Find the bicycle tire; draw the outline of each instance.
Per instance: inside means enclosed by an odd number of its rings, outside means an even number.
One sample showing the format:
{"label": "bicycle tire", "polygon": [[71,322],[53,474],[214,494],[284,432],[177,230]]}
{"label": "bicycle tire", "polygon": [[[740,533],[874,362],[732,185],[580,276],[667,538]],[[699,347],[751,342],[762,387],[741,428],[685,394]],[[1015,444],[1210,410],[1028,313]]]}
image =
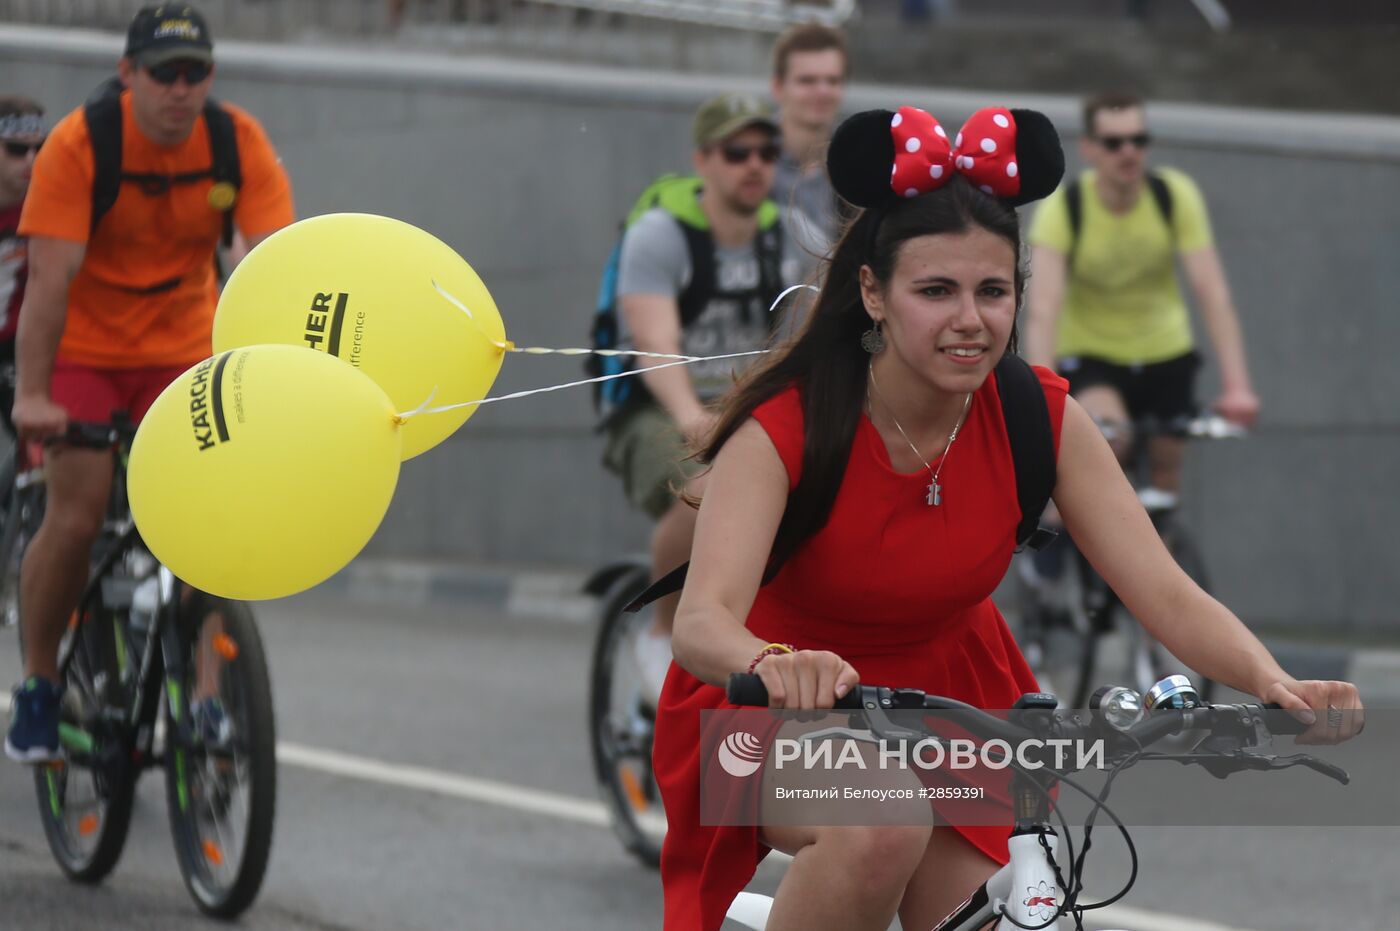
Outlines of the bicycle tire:
{"label": "bicycle tire", "polygon": [[18,623],[19,573],[23,555],[42,522],[45,505],[45,497],[42,486],[20,489],[14,488],[15,462],[12,450],[0,466],[0,486],[3,490],[3,521],[0,525],[0,627],[12,621],[20,634],[20,646],[23,651],[23,627]]}
{"label": "bicycle tire", "polygon": [[[270,855],[276,804],[275,722],[266,656],[251,610],[243,603],[197,594],[192,600],[194,615],[181,620],[181,637],[191,681],[167,686],[165,706],[167,742],[165,761],[167,807],[176,856],[185,886],[201,911],[217,919],[234,919],[251,905],[260,891]],[[222,656],[218,687],[232,733],[227,746],[213,750],[175,720],[189,712],[184,696],[194,695],[193,678],[204,624],[215,611],[223,618],[222,640],[216,638],[215,648]],[[221,776],[229,771],[244,794],[244,842],[235,859],[218,827],[225,814],[236,810],[234,791]],[[178,714],[172,714],[171,702],[179,704]],[[213,828],[214,837],[209,837],[205,826]]]}
{"label": "bicycle tire", "polygon": [[[640,862],[651,869],[660,867],[661,839],[641,823],[642,816],[654,817],[661,807],[651,770],[651,733],[644,717],[634,718],[639,728],[639,735],[617,735],[615,701],[620,654],[631,647],[629,636],[646,618],[621,610],[648,587],[649,575],[643,570],[627,572],[617,579],[602,599],[599,628],[590,671],[589,724],[590,743],[600,795],[609,813],[612,828],[625,849]],[[640,737],[639,746],[628,745]]]}
{"label": "bicycle tire", "polygon": [[[106,878],[119,861],[129,830],[137,775],[123,732],[106,722],[124,720],[126,702],[111,699],[111,686],[123,682],[112,645],[120,620],[109,615],[88,615],[72,630],[68,660],[63,664],[65,689],[60,711],[61,724],[87,734],[91,746],[85,757],[66,753],[64,761],[35,767],[34,780],[41,820],[52,855],[66,876],[75,881],[92,885]],[[71,790],[76,784],[91,780],[93,812],[73,803]]]}

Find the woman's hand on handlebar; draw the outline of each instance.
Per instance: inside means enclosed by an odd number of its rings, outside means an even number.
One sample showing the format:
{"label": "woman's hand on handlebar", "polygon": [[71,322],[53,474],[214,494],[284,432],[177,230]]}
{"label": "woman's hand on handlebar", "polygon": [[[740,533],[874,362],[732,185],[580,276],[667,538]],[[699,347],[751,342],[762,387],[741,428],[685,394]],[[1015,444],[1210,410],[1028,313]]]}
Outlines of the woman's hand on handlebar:
{"label": "woman's hand on handlebar", "polygon": [[1260,696],[1265,702],[1273,702],[1310,727],[1295,738],[1297,744],[1337,744],[1356,736],[1364,726],[1364,709],[1356,686],[1348,682],[1323,680],[1294,680],[1275,681],[1267,687]]}
{"label": "woman's hand on handlebar", "polygon": [[859,676],[853,667],[838,655],[827,651],[802,650],[789,654],[775,654],[764,657],[753,670],[762,679],[769,693],[769,708],[799,710],[831,709],[837,699],[845,695],[859,683]]}
{"label": "woman's hand on handlebar", "polygon": [[67,410],[47,396],[36,395],[17,397],[11,416],[21,440],[39,442],[53,437],[65,435],[69,420]]}

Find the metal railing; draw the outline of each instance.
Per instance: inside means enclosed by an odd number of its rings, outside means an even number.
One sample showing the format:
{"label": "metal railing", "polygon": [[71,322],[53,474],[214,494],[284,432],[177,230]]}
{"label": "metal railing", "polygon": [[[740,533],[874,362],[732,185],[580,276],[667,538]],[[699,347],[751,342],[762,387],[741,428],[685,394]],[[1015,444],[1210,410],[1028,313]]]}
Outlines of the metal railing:
{"label": "metal railing", "polygon": [[[797,21],[816,21],[839,26],[855,13],[855,0],[396,0],[203,0],[195,5],[206,15],[216,35],[245,38],[279,38],[310,30],[338,33],[373,34],[393,26],[395,7],[405,23],[419,25],[462,24],[501,29],[548,26],[583,27],[595,20],[606,20],[612,29],[649,21],[653,24],[695,25],[774,33]],[[115,29],[124,27],[143,0],[0,0],[0,22]]]}

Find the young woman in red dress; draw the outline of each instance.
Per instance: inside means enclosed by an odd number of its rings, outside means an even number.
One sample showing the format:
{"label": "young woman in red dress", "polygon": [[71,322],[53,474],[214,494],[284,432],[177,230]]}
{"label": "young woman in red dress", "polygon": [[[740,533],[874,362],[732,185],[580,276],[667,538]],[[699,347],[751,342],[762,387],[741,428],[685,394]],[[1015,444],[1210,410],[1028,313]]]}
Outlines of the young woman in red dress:
{"label": "young woman in red dress", "polygon": [[[728,906],[771,848],[793,855],[770,916],[769,931],[884,931],[897,912],[905,929],[926,931],[1006,861],[1008,827],[888,826],[702,826],[699,818],[700,711],[728,707],[722,691],[729,674],[752,669],[764,679],[774,708],[825,709],[858,682],[923,689],[987,708],[1006,708],[1037,685],[990,597],[1009,564],[1020,517],[1013,464],[992,370],[1005,352],[1015,351],[1015,325],[1024,283],[1016,206],[1048,195],[1064,171],[1059,141],[1047,119],[1033,111],[980,110],[953,139],[923,110],[860,113],[843,124],[830,146],[829,167],[838,193],[863,210],[831,255],[821,295],[803,331],[735,389],[703,457],[712,464],[674,634],[675,659],[659,705],[653,762],[670,823],[662,859],[666,931],[718,931]],[[1076,543],[1153,635],[1197,672],[1309,717],[1314,709],[1362,707],[1352,684],[1291,679],[1240,621],[1175,567],[1097,427],[1051,371],[1037,368],[1057,441],[1057,477],[1053,498]],[[1336,741],[1350,736],[1361,715],[1350,715],[1342,732],[1317,722],[1304,739]],[[782,567],[766,586],[765,570]]]}

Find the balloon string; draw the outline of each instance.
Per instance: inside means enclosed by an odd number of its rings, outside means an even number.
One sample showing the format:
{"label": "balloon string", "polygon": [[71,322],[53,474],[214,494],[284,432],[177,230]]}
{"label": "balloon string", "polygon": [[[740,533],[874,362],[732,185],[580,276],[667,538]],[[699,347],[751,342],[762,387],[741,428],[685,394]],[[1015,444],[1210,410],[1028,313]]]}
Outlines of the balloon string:
{"label": "balloon string", "polygon": [[715,361],[767,354],[770,350],[755,350],[705,357],[684,357],[678,360],[634,370],[545,387],[526,390],[496,397],[429,408],[433,396],[415,409],[395,415],[394,422],[401,425],[417,415],[442,413],[469,407],[522,398],[533,395],[639,375],[647,372],[704,361]]}
{"label": "balloon string", "polygon": [[[554,354],[568,356],[595,355],[607,357],[632,357],[670,360],[663,363],[638,369],[550,386],[522,391],[501,396],[435,407],[429,406],[436,394],[436,387],[422,404],[412,410],[394,415],[394,423],[401,425],[419,414],[434,414],[593,384],[639,375],[645,372],[705,361],[715,361],[767,354],[770,350],[758,350],[704,357],[633,350],[608,350],[584,348],[517,347],[512,341],[495,339],[481,329],[474,315],[466,305],[433,280],[432,285],[443,298],[463,312],[471,323],[488,342],[504,352],[538,355]],[[804,289],[818,291],[814,286],[806,284],[789,286],[777,296],[770,306],[769,312],[774,311],[785,298],[795,291]]]}
{"label": "balloon string", "polygon": [[[511,341],[494,339],[481,328],[469,308],[453,295],[433,280],[433,286],[443,298],[463,312],[471,323],[488,342],[504,352],[539,355],[555,354],[568,356],[595,355],[610,357],[623,357],[654,358],[672,360],[701,361],[700,357],[676,354],[648,352],[636,350],[605,350],[586,348],[568,348],[560,349],[540,347],[518,347]],[[779,301],[794,288],[789,289],[779,296]]]}
{"label": "balloon string", "polygon": [[782,291],[774,300],[770,306],[769,311],[771,313],[776,310],[780,303],[790,294],[795,291],[805,289],[820,293],[818,288],[809,284],[797,284],[789,287]]}

